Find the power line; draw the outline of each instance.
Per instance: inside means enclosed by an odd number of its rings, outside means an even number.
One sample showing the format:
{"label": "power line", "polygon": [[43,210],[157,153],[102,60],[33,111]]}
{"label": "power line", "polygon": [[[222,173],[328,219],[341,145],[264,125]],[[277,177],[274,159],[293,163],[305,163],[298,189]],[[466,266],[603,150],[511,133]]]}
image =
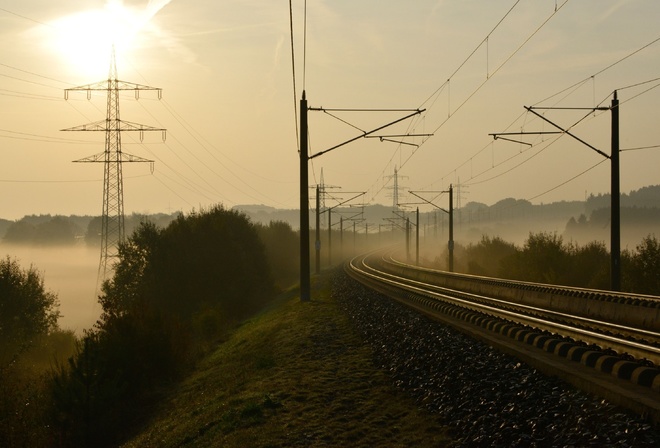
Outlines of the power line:
{"label": "power line", "polygon": [[545,191],[537,195],[527,199],[530,202],[535,199],[555,190],[585,174],[608,160],[609,159],[602,159],[602,160],[576,175],[557,185],[548,190]]}
{"label": "power line", "polygon": [[[71,180],[59,180],[55,179],[47,180],[42,179],[38,180],[12,179],[0,179],[1,183],[52,183],[60,184],[73,183],[94,183],[103,182],[102,177],[97,179]],[[132,179],[144,177],[151,176],[150,174],[144,175],[128,176],[124,179]]]}
{"label": "power line", "polygon": [[[659,37],[605,67],[594,74],[540,101],[534,104],[542,103],[559,95],[569,92],[563,99],[570,95],[577,89],[589,81],[593,81],[595,77],[614,67],[634,55],[654,44],[660,41]],[[512,171],[525,163],[530,159],[526,160],[504,172],[490,178],[477,182],[471,182],[470,185],[474,185],[486,182],[497,178]],[[448,176],[464,166],[483,151],[487,146],[480,150],[456,168],[448,172],[442,179]],[[639,86],[655,82],[660,80],[660,77],[623,87],[625,89]],[[626,100],[620,103],[623,104],[660,86],[660,83]],[[587,118],[592,119],[595,115],[589,114],[567,129],[570,130],[583,120]],[[522,117],[527,115],[524,111],[506,129],[507,130],[517,121]],[[483,172],[479,173],[477,177],[495,168],[491,167]],[[610,97],[609,93],[598,105],[602,104]],[[519,156],[522,153],[518,153],[510,158]]]}
{"label": "power line", "polygon": [[0,11],[6,12],[7,13],[32,22],[45,26],[49,27],[53,27],[53,25],[36,20],[31,18],[3,8],[0,8]]}
{"label": "power line", "polygon": [[[1,138],[9,138],[26,140],[35,141],[47,142],[52,143],[62,143],[83,144],[87,144],[94,143],[91,141],[80,140],[55,137],[45,136],[37,134],[28,133],[8,130],[4,129],[0,129],[0,132],[2,132],[20,135],[18,136],[4,136],[0,135]],[[28,137],[37,137],[35,138],[26,138]]]}
{"label": "power line", "polygon": [[[437,133],[451,118],[458,111],[478,93],[488,81],[505,66],[535,35],[565,6],[569,0],[565,0],[561,5],[556,6],[554,10],[547,19],[542,22],[490,75],[456,108],[452,111],[449,109],[448,117],[437,126],[431,134]],[[516,1],[513,5],[498,22],[495,26],[443,84],[419,106],[421,107],[432,98],[440,93],[446,85],[449,93],[450,84],[451,80],[472,57],[477,51],[512,12],[514,8],[518,5],[519,1]],[[417,152],[429,139],[430,137],[421,142],[419,146],[413,150],[407,158],[400,163],[399,168],[403,168]],[[385,184],[373,194],[372,199],[382,191],[385,186]],[[396,155],[396,152],[388,163],[388,167]],[[374,183],[370,189],[375,187]],[[384,168],[383,173],[387,170]],[[419,118],[424,119],[425,117]]]}
{"label": "power line", "polygon": [[620,152],[631,151],[642,150],[651,149],[655,149],[660,148],[660,145],[653,145],[651,146],[647,146],[628,148],[620,149]]}
{"label": "power line", "polygon": [[420,108],[422,108],[426,102],[427,102],[442,90],[445,86],[449,85],[450,80],[451,80],[482,46],[509,15],[513,10],[520,2],[520,0],[516,0],[515,2],[502,18],[498,22],[493,28],[486,36],[465,59],[454,71],[445,82],[424,101],[420,104]]}
{"label": "power line", "polygon": [[306,73],[307,39],[307,0],[304,0],[304,8],[303,19],[304,23],[303,34],[303,91],[307,90],[306,89]]}
{"label": "power line", "polygon": [[37,85],[55,89],[59,90],[61,88],[59,87],[34,81],[31,81],[21,78],[5,74],[0,74],[0,76],[7,78],[24,82]]}
{"label": "power line", "polygon": [[71,84],[54,78],[38,74],[34,72],[26,70],[16,67],[3,63],[0,63],[0,67],[1,66],[15,70],[24,73],[28,74],[45,79],[61,83],[67,85],[71,85]]}
{"label": "power line", "polygon": [[293,100],[295,121],[296,139],[296,143],[298,147],[298,152],[300,151],[299,144],[298,114],[297,96],[296,87],[295,64],[294,37],[293,19],[293,15],[292,0],[289,0],[289,7],[290,29],[291,56],[292,66],[293,90]]}
{"label": "power line", "polygon": [[652,41],[623,57],[614,62],[597,72],[590,76],[579,81],[572,85],[552,95],[534,103],[534,106],[549,100],[554,97],[562,94],[567,91],[579,86],[592,79],[617,65],[649,47],[654,44],[660,41],[660,36]]}
{"label": "power line", "polygon": [[62,98],[60,97],[51,96],[34,94],[6,89],[0,89],[0,92],[10,92],[8,93],[0,93],[0,95],[18,98],[37,100],[52,101],[62,101]]}
{"label": "power line", "polygon": [[[26,137],[1,135],[0,138],[8,138],[35,141],[55,143],[59,142],[77,144],[88,144],[94,142],[88,141],[61,138],[44,136],[36,134],[32,134],[0,129],[2,131],[24,136]],[[207,152],[212,155],[217,162],[224,166],[197,138],[188,128],[190,125],[186,123],[184,125],[185,120],[172,109],[168,103],[166,109]],[[23,92],[12,91],[0,88],[0,92],[5,91],[11,92],[19,94],[14,96],[32,99],[44,99],[62,101],[62,97],[41,96]],[[5,64],[0,65],[25,73],[42,78],[47,79],[65,84],[69,84],[63,81],[52,78]],[[0,76],[4,76],[8,78],[14,79],[28,83],[59,89],[58,87],[53,86],[46,84],[34,82],[29,80],[8,75],[0,74]],[[72,104],[69,100],[67,103],[88,120],[90,119]],[[186,166],[208,184],[199,173],[188,164]],[[191,153],[199,162],[208,168],[208,165],[204,163],[197,157]],[[240,177],[235,176],[240,180],[246,184],[249,188],[253,188],[249,184],[243,181]],[[224,180],[220,174],[213,172],[216,176]],[[93,107],[99,111],[102,111],[93,103]],[[225,166],[228,171],[234,175],[233,171]],[[231,185],[240,192],[242,190],[233,185]],[[145,108],[145,109],[153,118],[153,114]],[[214,194],[220,195],[217,189]],[[204,195],[207,199],[211,199],[208,196]],[[216,189],[209,184],[214,191]],[[164,163],[160,158],[159,162]],[[28,137],[36,137],[34,138],[26,138]],[[250,174],[256,175],[254,172]],[[199,189],[199,185],[195,186]],[[247,195],[255,199],[255,197]],[[173,150],[171,151],[176,154]]]}
{"label": "power line", "polygon": [[[223,154],[225,158],[235,166],[252,175],[271,182],[276,182],[275,180],[266,178],[241,166],[221,151],[219,150],[200,133],[196,130],[179,114],[165,101],[165,108],[186,131],[199,145],[210,156],[240,182],[251,190],[272,202],[279,203],[279,202],[269,197],[253,187],[250,183],[245,181],[242,177],[237,175],[234,171],[219,159],[215,153]],[[244,190],[234,185],[218,174],[215,174],[221,179],[229,184],[238,191],[247,194]],[[248,194],[252,199],[259,200],[253,196]],[[215,150],[211,151],[208,146]]]}

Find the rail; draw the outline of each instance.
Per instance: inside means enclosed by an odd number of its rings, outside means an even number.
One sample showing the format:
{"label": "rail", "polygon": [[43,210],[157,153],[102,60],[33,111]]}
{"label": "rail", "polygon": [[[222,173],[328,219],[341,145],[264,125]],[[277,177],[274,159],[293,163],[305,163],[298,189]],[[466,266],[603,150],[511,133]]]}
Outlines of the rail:
{"label": "rail", "polygon": [[660,297],[644,296],[512,281],[444,272],[413,266],[395,259],[391,252],[379,251],[354,258],[346,267],[352,276],[429,314],[448,313],[475,322],[492,330],[504,333],[549,351],[556,351],[563,356],[601,370],[623,370],[620,375],[660,391],[660,334],[658,330]]}

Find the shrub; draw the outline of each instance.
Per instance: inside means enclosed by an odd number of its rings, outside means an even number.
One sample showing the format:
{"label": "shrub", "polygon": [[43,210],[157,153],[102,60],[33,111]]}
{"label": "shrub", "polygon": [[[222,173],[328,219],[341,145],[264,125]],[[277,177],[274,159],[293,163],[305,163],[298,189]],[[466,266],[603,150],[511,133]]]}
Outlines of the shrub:
{"label": "shrub", "polygon": [[266,256],[271,267],[273,276],[276,282],[281,289],[298,280],[300,271],[299,242],[299,235],[293,231],[291,227],[288,223],[281,221],[272,221],[267,225],[256,225],[257,232],[264,245]]}
{"label": "shrub", "polygon": [[37,337],[44,335],[57,328],[57,320],[59,316],[57,295],[45,290],[43,279],[33,266],[24,271],[17,262],[8,257],[0,261],[0,370],[9,363],[13,362],[19,355],[29,347]]}
{"label": "shrub", "polygon": [[469,274],[490,276],[495,277],[502,275],[501,268],[501,264],[502,260],[516,253],[517,250],[514,244],[506,242],[498,237],[491,238],[487,236],[483,236],[481,241],[477,244],[469,244],[465,250],[465,256],[467,259],[467,271]]}
{"label": "shrub", "polygon": [[54,356],[54,351],[48,348],[64,347],[72,334],[57,332],[58,302],[55,294],[45,291],[42,276],[32,267],[24,271],[17,262],[8,257],[0,261],[0,446],[44,446],[47,439],[46,411],[48,400],[45,385],[41,378],[44,367],[44,360]]}
{"label": "shrub", "polygon": [[636,248],[636,253],[630,258],[628,275],[630,291],[646,294],[652,294],[656,295],[660,294],[660,277],[658,274],[660,271],[660,243],[655,236],[649,234]]}
{"label": "shrub", "polygon": [[175,380],[195,361],[200,349],[217,340],[228,326],[262,307],[273,295],[274,289],[263,245],[255,228],[244,215],[217,206],[210,210],[179,217],[163,230],[148,222],[141,224],[126,242],[119,246],[119,259],[112,279],[104,283],[100,300],[104,312],[94,330],[87,333],[77,355],[55,373],[52,383],[58,427],[64,440],[72,446],[117,443],[140,406],[163,384]]}

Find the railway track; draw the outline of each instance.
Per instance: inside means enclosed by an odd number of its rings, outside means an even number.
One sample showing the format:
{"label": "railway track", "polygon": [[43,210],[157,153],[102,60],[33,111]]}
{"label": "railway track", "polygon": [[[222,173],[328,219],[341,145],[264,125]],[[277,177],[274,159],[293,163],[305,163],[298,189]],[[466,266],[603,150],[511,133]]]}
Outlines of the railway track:
{"label": "railway track", "polygon": [[450,273],[410,265],[397,259],[392,252],[380,251],[354,258],[345,267],[350,276],[369,286],[432,317],[512,354],[545,373],[562,377],[576,386],[620,404],[660,422],[660,306],[660,298],[504,280]]}

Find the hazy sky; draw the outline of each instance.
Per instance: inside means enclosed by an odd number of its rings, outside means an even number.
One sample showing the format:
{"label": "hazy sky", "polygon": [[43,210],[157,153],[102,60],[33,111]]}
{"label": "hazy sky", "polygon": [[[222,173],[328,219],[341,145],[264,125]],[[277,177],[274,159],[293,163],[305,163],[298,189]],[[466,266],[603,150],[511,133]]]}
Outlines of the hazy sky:
{"label": "hazy sky", "polygon": [[[425,113],[377,134],[435,134],[430,137],[391,138],[420,146],[364,138],[314,159],[310,165],[310,184],[319,183],[322,168],[325,182],[337,192],[366,191],[365,201],[391,205],[394,168],[399,167],[400,202],[410,202],[405,190],[443,190],[461,183],[461,200],[491,204],[508,197],[543,202],[582,199],[588,194],[609,192],[610,161],[570,137],[528,135],[520,138],[535,146],[491,139],[489,132],[550,131],[553,127],[524,110],[523,106],[584,107],[608,106],[615,89],[621,101],[621,149],[660,146],[660,87],[660,47],[660,2],[653,0],[419,0],[410,1],[332,0],[307,2],[306,47],[304,43],[304,1],[293,0],[296,96],[294,100],[288,1],[263,0],[127,1],[84,0],[0,0],[0,218],[16,219],[28,214],[101,214],[103,165],[71,162],[104,151],[103,133],[59,131],[106,118],[106,98],[102,92],[88,101],[84,93],[73,93],[65,102],[63,89],[107,80],[112,39],[116,42],[119,79],[162,88],[163,100],[146,91],[138,102],[131,94],[121,96],[121,119],[169,129],[164,144],[160,133],[123,134],[123,152],[156,161],[153,174],[148,164],[123,164],[125,213],[185,212],[212,204],[264,204],[280,208],[298,208],[299,169],[295,112],[304,84],[310,107],[428,109]],[[357,112],[329,114],[310,111],[310,153],[316,153],[405,115],[401,112]],[[621,192],[660,183],[660,148],[623,151],[621,158]],[[605,153],[610,154],[610,111],[590,115],[571,131]],[[545,116],[559,125],[570,127],[588,112],[545,110]]]}

